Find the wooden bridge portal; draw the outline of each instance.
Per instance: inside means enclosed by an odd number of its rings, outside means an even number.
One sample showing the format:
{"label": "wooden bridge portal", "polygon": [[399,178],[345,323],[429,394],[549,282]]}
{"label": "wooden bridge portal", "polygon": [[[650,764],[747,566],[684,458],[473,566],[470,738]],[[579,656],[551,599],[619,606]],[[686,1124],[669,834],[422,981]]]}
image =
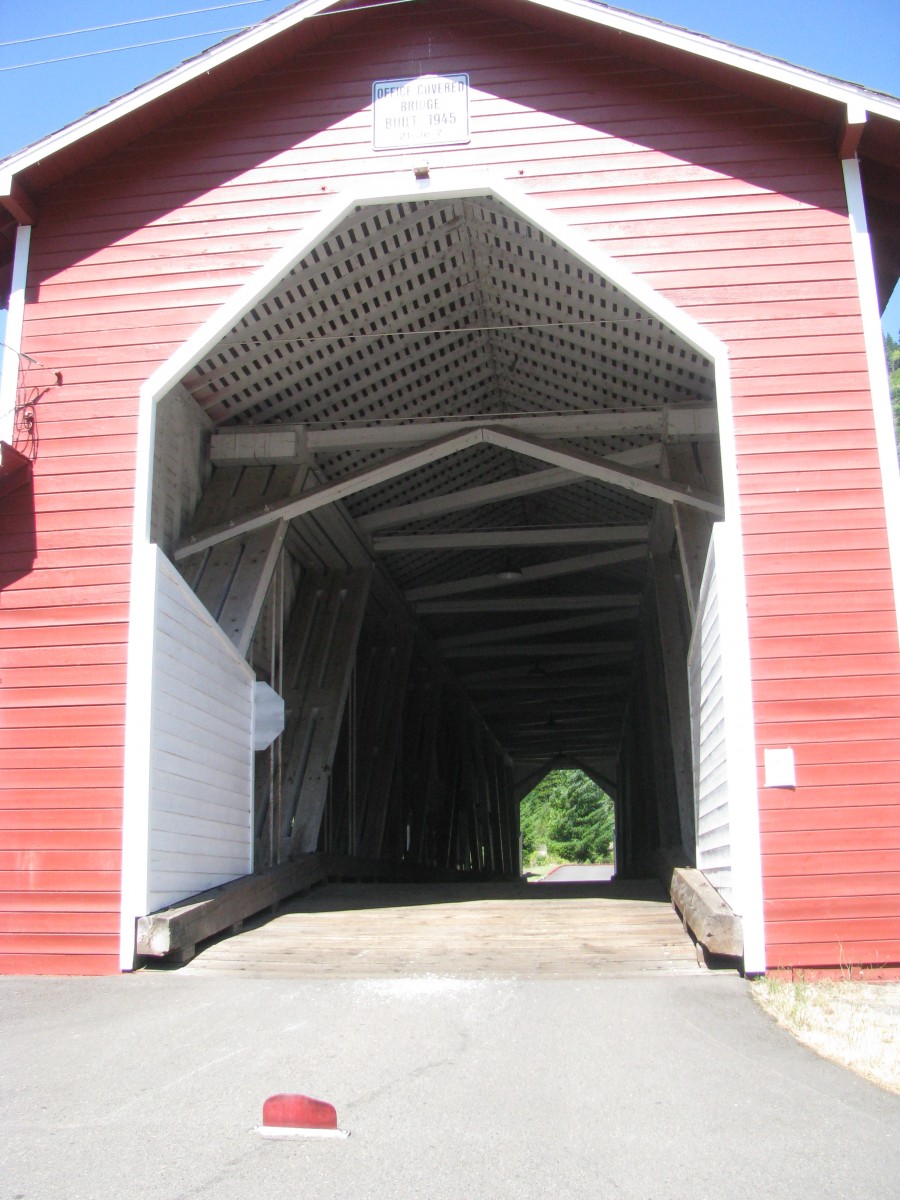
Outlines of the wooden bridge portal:
{"label": "wooden bridge portal", "polygon": [[[284,733],[255,756],[251,863],[257,873],[317,851],[509,879],[519,876],[518,801],[552,768],[578,765],[616,799],[619,874],[652,874],[663,861],[695,861],[697,836],[692,759],[688,654],[715,520],[723,509],[714,365],[699,349],[612,279],[493,196],[356,205],[232,325],[157,405],[150,531],[171,587],[198,598],[254,677],[284,702]],[[184,827],[151,848],[151,890],[162,905],[217,881],[215,818],[186,865]],[[197,783],[235,754],[230,718],[215,731],[223,694],[213,688],[205,700]],[[165,653],[152,667],[151,691],[162,718],[178,689],[178,654]],[[162,781],[150,804],[183,823],[183,794]],[[727,839],[727,812],[715,828],[703,830],[718,853]],[[197,663],[183,658],[184,686],[196,678]]]}

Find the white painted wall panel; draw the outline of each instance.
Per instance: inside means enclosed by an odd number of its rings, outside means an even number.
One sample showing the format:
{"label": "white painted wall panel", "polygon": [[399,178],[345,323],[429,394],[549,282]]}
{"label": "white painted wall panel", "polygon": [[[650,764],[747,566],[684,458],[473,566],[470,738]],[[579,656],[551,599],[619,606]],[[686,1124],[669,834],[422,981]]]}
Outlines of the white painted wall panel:
{"label": "white painted wall panel", "polygon": [[165,555],[158,551],[156,623],[153,661],[151,757],[150,778],[148,911],[159,909],[201,891],[252,871],[253,723],[253,673]]}
{"label": "white painted wall panel", "polygon": [[697,865],[727,902],[732,902],[732,857],[723,654],[716,568],[715,539],[710,545],[689,657],[689,676],[694,774],[694,793],[697,821]]}

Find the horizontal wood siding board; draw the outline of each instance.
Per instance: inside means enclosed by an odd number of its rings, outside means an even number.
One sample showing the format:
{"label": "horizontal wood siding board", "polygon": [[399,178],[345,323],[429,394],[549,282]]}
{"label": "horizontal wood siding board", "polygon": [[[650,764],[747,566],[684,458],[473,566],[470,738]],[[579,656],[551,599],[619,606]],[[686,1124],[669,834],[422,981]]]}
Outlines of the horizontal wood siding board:
{"label": "horizontal wood siding board", "polygon": [[[852,964],[875,968],[881,964],[894,965],[900,964],[900,938],[871,940],[861,936],[814,942],[808,939],[813,934],[811,929],[808,938],[801,941],[782,944],[776,940],[772,940],[769,961],[770,968],[791,967],[845,967]],[[777,937],[777,925],[772,931]]]}
{"label": "horizontal wood siding board", "polygon": [[[776,676],[755,686],[754,693],[756,700],[762,705],[783,701],[792,703],[815,699],[832,700],[846,700],[855,703],[859,698],[869,696],[891,697],[896,696],[900,679],[897,674],[854,676],[830,673],[825,668],[817,680],[810,671],[809,677],[796,679]],[[847,669],[865,670],[866,663],[855,661]],[[767,710],[760,712],[761,719],[765,717]]]}
{"label": "horizontal wood siding board", "polygon": [[27,891],[7,891],[0,891],[0,912],[17,913],[47,912],[64,915],[68,918],[77,913],[93,913],[98,912],[113,913],[118,917],[118,897],[108,892],[72,891],[62,895],[55,893]]}
{"label": "horizontal wood siding board", "polygon": [[845,529],[833,528],[829,531],[800,530],[783,533],[756,534],[745,537],[746,557],[765,572],[766,559],[770,556],[782,555],[805,566],[814,566],[818,559],[806,559],[806,555],[813,554],[873,551],[884,553],[886,546],[886,532],[883,525],[873,523],[870,527]]}
{"label": "horizontal wood siding board", "polygon": [[[2,664],[24,674],[4,696],[3,749],[28,752],[28,768],[0,762],[37,812],[114,812],[121,803],[121,773],[111,766],[82,771],[92,752],[120,752],[128,591],[128,561],[138,391],[142,382],[276,250],[314,219],[344,186],[405,181],[412,159],[408,152],[373,154],[369,108],[372,79],[399,76],[430,46],[430,70],[469,70],[472,83],[472,142],[428,153],[434,177],[449,167],[508,178],[583,236],[595,242],[724,340],[730,351],[748,558],[748,594],[760,745],[794,745],[801,781],[796,793],[762,791],[766,836],[791,838],[838,828],[829,816],[840,803],[867,813],[873,832],[887,827],[880,811],[895,802],[899,722],[888,702],[898,666],[889,646],[895,628],[882,505],[843,186],[829,131],[824,124],[529,27],[448,4],[440,13],[374,13],[313,50],[187,112],[44,193],[33,239],[24,350],[64,374],[64,385],[42,398],[42,454],[35,480],[38,559],[30,575],[13,579],[29,526],[11,526],[14,542],[0,552]],[[118,873],[86,870],[32,873],[27,895],[53,900],[34,886],[115,898]],[[839,896],[854,880],[865,896],[881,872],[835,875],[834,893],[798,864],[798,875],[767,878],[766,887],[794,887],[792,898]],[[168,787],[165,822],[214,820],[199,779],[177,776],[186,793]],[[4,957],[25,969],[49,969],[74,956],[86,969],[114,969],[114,953],[60,955],[47,948]],[[173,736],[171,763],[185,750],[176,726],[213,734],[206,717],[189,704],[176,707],[160,735]],[[222,688],[216,669],[197,662],[199,688]],[[66,744],[73,745],[71,770],[54,765]],[[69,677],[81,648],[92,666]],[[174,698],[168,675],[158,681],[166,704]],[[232,734],[223,731],[214,748],[224,751]],[[45,749],[54,752],[42,767],[33,756]],[[172,659],[192,648],[181,641]]]}
{"label": "horizontal wood siding board", "polygon": [[846,897],[882,897],[886,895],[900,895],[900,872],[875,869],[861,874],[849,863],[846,870],[833,872],[826,875],[791,875],[769,876],[764,883],[764,895],[766,902],[775,905],[781,900],[801,899],[808,901],[823,899],[829,900]]}
{"label": "horizontal wood siding board", "polygon": [[112,830],[121,831],[121,813],[114,807],[60,809],[22,807],[18,808],[0,808],[0,838],[4,831],[23,831],[52,830],[57,832],[66,831]]}
{"label": "horizontal wood siding board", "polygon": [[754,620],[761,617],[772,618],[779,620],[809,613],[816,618],[833,616],[839,621],[848,614],[854,614],[889,611],[893,601],[893,592],[883,582],[877,587],[865,587],[860,583],[859,589],[847,590],[842,592],[794,593],[785,595],[758,593],[748,598],[748,611]]}
{"label": "horizontal wood siding board", "polygon": [[[870,507],[802,512],[793,511],[749,514],[743,519],[744,540],[753,550],[753,539],[766,535],[776,539],[780,537],[798,538],[801,534],[811,532],[827,534],[833,532],[883,530],[885,526],[885,515],[883,507],[874,505]],[[775,435],[779,435],[781,431],[776,428]]]}
{"label": "horizontal wood siding board", "polygon": [[21,934],[0,932],[0,957],[18,953],[34,953],[64,955],[85,954],[90,955],[117,953],[118,941],[118,934],[81,932],[49,933],[44,932]]}
{"label": "horizontal wood siding board", "polygon": [[841,722],[851,718],[865,720],[900,719],[900,696],[860,696],[832,698],[808,698],[800,701],[784,700],[758,702],[753,705],[757,722],[762,725],[773,724],[778,721],[796,721],[800,719]]}
{"label": "horizontal wood siding board", "polygon": [[763,834],[775,833],[783,835],[799,829],[807,834],[817,831],[833,831],[839,834],[845,831],[873,830],[881,828],[891,828],[897,820],[895,807],[889,803],[874,805],[865,803],[864,789],[859,789],[863,801],[858,804],[837,806],[829,809],[816,806],[815,810],[805,809],[790,809],[783,811],[768,809],[761,815],[760,823]]}
{"label": "horizontal wood siding board", "polygon": [[62,825],[50,826],[5,828],[0,823],[0,849],[13,851],[52,848],[62,850],[101,849],[117,849],[121,842],[119,826],[96,822],[75,828]]}
{"label": "horizontal wood siding board", "polygon": [[92,872],[113,871],[118,868],[119,858],[117,846],[108,850],[93,848],[89,850],[59,850],[44,848],[38,850],[18,849],[12,851],[0,850],[0,872],[49,873],[57,871],[66,874],[78,871]]}
{"label": "horizontal wood siding board", "polygon": [[123,746],[80,746],[71,744],[67,746],[43,747],[39,749],[17,749],[15,755],[17,766],[20,770],[57,766],[74,767],[92,772],[94,768],[109,767],[121,770],[123,763]]}
{"label": "horizontal wood siding board", "polygon": [[769,853],[764,857],[763,874],[764,879],[786,876],[826,876],[833,874],[856,872],[863,873],[869,872],[900,873],[900,849],[891,847],[885,848],[876,846],[870,849],[843,851],[802,851]]}
{"label": "horizontal wood siding board", "polygon": [[[244,828],[246,823],[238,810],[231,813],[222,807],[216,808],[209,804],[206,809],[199,811],[195,808],[186,812],[180,812],[171,806],[154,814],[154,829],[161,833],[173,833],[184,837],[186,849],[208,837],[211,842],[233,840],[235,828]],[[202,852],[202,846],[198,846],[198,852]]]}
{"label": "horizontal wood siding board", "polygon": [[113,949],[105,953],[94,953],[67,942],[65,951],[60,953],[50,952],[44,947],[38,947],[29,941],[30,951],[20,953],[0,952],[0,974],[17,976],[24,975],[66,975],[101,976],[117,974],[119,970],[118,951]]}
{"label": "horizontal wood siding board", "polygon": [[241,727],[237,722],[231,727],[223,727],[223,721],[182,701],[181,704],[167,704],[165,713],[159,716],[156,727],[160,735],[160,746],[174,756],[185,753],[201,739],[211,757],[220,757],[230,765],[245,761],[236,746]]}
{"label": "horizontal wood siding board", "polygon": [[890,917],[895,919],[900,917],[900,889],[891,893],[875,896],[850,895],[825,899],[821,897],[771,900],[765,902],[765,908],[771,918],[783,921],[806,920],[822,920],[840,918]]}
{"label": "horizontal wood siding board", "polygon": [[[873,825],[859,829],[805,830],[803,840],[804,852],[811,853],[838,851],[858,851],[869,852],[892,851],[900,849],[900,826],[893,824]],[[789,829],[763,833],[763,847],[767,856],[793,852],[796,845],[796,830]]]}
{"label": "horizontal wood siding board", "polygon": [[[245,796],[250,774],[246,759],[234,758],[233,763],[223,762],[217,767],[212,767],[208,757],[204,755],[204,761],[198,761],[196,743],[185,743],[185,752],[174,753],[157,739],[154,749],[153,781],[161,785],[163,779],[170,780],[170,787],[180,787],[183,782],[193,781],[203,784],[211,794],[215,794],[225,809],[239,803],[239,799]],[[248,742],[245,731],[244,743]],[[240,775],[236,769],[240,767]]]}
{"label": "horizontal wood siding board", "polygon": [[118,935],[118,914],[114,912],[89,912],[41,911],[25,913],[0,911],[0,934],[12,933],[21,935],[30,933],[53,934],[95,934]]}
{"label": "horizontal wood siding board", "polygon": [[[4,714],[5,736],[11,739],[21,737],[27,739],[35,738],[46,739],[47,745],[66,745],[70,739],[69,729],[81,727],[87,721],[91,722],[90,729],[95,731],[99,742],[102,737],[104,744],[121,744],[123,740],[122,728],[123,710],[121,705],[95,706],[86,711],[79,706],[67,707],[48,707],[31,706],[26,709],[18,709]],[[36,744],[29,740],[17,744]]]}

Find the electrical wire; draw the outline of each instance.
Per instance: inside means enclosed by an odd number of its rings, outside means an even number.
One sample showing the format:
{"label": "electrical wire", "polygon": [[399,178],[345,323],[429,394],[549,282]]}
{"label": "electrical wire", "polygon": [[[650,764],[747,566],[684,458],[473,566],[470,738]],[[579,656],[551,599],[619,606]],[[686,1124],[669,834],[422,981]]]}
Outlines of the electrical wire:
{"label": "electrical wire", "polygon": [[[251,24],[175,36],[108,48],[5,66],[0,66],[0,73],[33,68],[134,50],[223,35],[237,33],[253,28]],[[319,17],[331,17],[345,13],[356,13],[403,4],[416,3],[418,0],[383,0],[379,3],[335,10],[329,9],[322,12],[310,14],[305,20],[310,20]]]}
{"label": "electrical wire", "polygon": [[44,365],[37,360],[12,346],[4,341],[0,341],[0,349],[8,350],[17,355],[20,360],[26,360],[29,364],[36,365],[44,369],[50,369],[44,367]]}
{"label": "electrical wire", "polygon": [[25,63],[0,67],[0,73],[49,65],[89,58],[143,48],[152,47],[199,38],[217,36],[241,31],[249,26],[238,26],[148,41],[121,46],[95,50]]}
{"label": "electrical wire", "polygon": [[0,42],[0,48],[17,46],[55,39],[77,36],[136,25],[175,19],[236,8],[253,6],[265,3],[273,3],[275,0],[232,0],[234,2],[177,12],[132,19],[80,29],[50,33]]}
{"label": "electrical wire", "polygon": [[332,342],[413,337],[449,336],[472,333],[556,329],[599,328],[627,334],[629,330],[638,327],[656,328],[660,333],[669,333],[656,318],[611,317],[603,319],[579,321],[541,322],[514,324],[470,325],[447,328],[427,328],[408,330],[387,330],[368,332],[348,332],[338,331],[322,335],[316,334],[310,335],[298,332],[295,336],[272,338],[252,334],[242,338],[223,339],[222,345],[233,346],[250,346],[260,349],[276,345],[286,345],[310,342]]}

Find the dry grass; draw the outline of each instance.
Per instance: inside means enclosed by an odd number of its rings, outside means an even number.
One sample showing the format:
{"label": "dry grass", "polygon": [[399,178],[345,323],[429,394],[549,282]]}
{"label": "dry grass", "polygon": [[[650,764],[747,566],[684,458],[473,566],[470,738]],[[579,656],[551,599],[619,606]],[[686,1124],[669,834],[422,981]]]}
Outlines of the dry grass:
{"label": "dry grass", "polygon": [[849,981],[831,982],[786,981],[764,978],[753,985],[754,995],[760,1005],[799,1040],[824,1057],[851,1069],[888,1090],[900,1094],[900,984],[869,984]]}

